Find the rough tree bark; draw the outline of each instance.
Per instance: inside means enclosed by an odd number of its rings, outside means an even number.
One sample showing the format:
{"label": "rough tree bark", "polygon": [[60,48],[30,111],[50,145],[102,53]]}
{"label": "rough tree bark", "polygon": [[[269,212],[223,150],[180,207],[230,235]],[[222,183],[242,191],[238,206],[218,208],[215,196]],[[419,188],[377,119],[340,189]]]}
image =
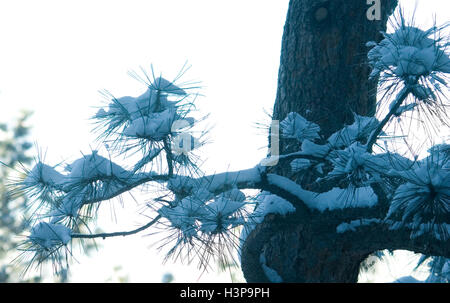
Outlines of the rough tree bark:
{"label": "rough tree bark", "polygon": [[[381,0],[381,20],[369,21],[366,15],[368,7],[365,0],[352,1],[344,0],[291,0],[284,29],[278,80],[278,87],[273,116],[274,120],[283,120],[289,112],[295,112],[320,125],[322,138],[326,138],[345,124],[352,124],[354,112],[360,115],[374,115],[376,90],[376,81],[368,81],[369,69],[367,62],[367,41],[379,41],[381,37],[380,32],[386,29],[387,19],[397,5],[397,0]],[[378,206],[370,209],[351,209],[319,213],[302,208],[289,217],[269,216],[249,235],[242,249],[242,269],[247,282],[268,282],[267,278],[262,270],[259,260],[260,253],[264,251],[268,266],[276,270],[285,282],[356,282],[361,262],[375,251],[385,249],[406,249],[431,255],[436,252],[449,256],[449,248],[436,241],[424,238],[411,240],[408,231],[404,230],[393,233],[384,225],[369,226],[352,233],[336,234],[336,226],[346,220],[374,217],[383,217],[389,205],[379,187],[373,189],[379,196]],[[294,147],[290,141],[280,139],[280,153],[292,152]],[[281,163],[272,171],[290,178],[289,166]]]}

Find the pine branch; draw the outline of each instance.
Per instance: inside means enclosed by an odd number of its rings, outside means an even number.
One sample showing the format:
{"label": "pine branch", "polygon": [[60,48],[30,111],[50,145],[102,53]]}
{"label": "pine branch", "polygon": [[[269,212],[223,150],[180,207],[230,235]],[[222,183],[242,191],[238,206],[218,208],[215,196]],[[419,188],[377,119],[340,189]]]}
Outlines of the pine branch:
{"label": "pine branch", "polygon": [[140,232],[150,227],[158,221],[161,217],[161,215],[159,215],[156,217],[151,221],[145,225],[133,230],[129,231],[119,232],[108,233],[90,234],[86,234],[74,233],[70,236],[73,238],[82,238],[86,239],[101,238],[105,239],[111,237],[126,236],[135,234]]}
{"label": "pine branch", "polygon": [[173,163],[172,152],[171,147],[167,140],[167,138],[166,137],[163,141],[164,145],[164,149],[166,154],[166,158],[168,166],[168,176],[171,177],[173,176]]}
{"label": "pine branch", "polygon": [[378,125],[376,129],[372,132],[369,138],[367,145],[367,151],[371,154],[373,146],[378,138],[379,135],[385,126],[390,120],[392,116],[396,113],[403,102],[407,97],[412,90],[412,85],[406,85],[398,94],[395,101],[393,101],[394,105],[391,107],[389,112],[384,118]]}
{"label": "pine branch", "polygon": [[128,183],[124,186],[112,192],[107,195],[86,200],[83,204],[90,204],[99,202],[112,199],[113,198],[133,189],[134,188],[148,182],[165,182],[169,180],[171,178],[167,175],[157,175],[152,172],[144,174],[145,175],[131,183]]}
{"label": "pine branch", "polygon": [[280,155],[278,158],[279,161],[288,161],[296,159],[302,159],[313,160],[319,162],[325,162],[325,158],[320,157],[311,155],[303,154],[301,153],[303,152],[296,152],[292,153],[284,155]]}

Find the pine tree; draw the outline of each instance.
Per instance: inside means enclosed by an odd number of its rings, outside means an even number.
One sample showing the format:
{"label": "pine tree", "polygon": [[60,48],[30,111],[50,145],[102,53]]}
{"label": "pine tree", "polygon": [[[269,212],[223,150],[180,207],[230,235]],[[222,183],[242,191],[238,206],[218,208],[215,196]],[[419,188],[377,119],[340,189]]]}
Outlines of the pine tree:
{"label": "pine tree", "polygon": [[[66,165],[47,165],[41,158],[16,186],[34,201],[34,224],[21,248],[30,262],[52,261],[56,273],[67,267],[73,241],[131,235],[148,229],[163,230],[166,236],[160,246],[167,247],[167,257],[197,260],[204,268],[214,260],[226,265],[235,260],[237,252],[247,282],[356,282],[361,266],[368,257],[381,250],[405,249],[429,256],[438,256],[431,265],[442,273],[450,256],[449,233],[450,188],[449,145],[445,143],[432,146],[424,158],[415,153],[410,157],[396,149],[396,138],[408,135],[401,131],[412,121],[449,124],[445,109],[448,105],[447,84],[450,67],[446,26],[435,26],[427,30],[418,29],[398,11],[393,20],[393,32],[386,33],[386,23],[398,1],[390,0],[380,1],[379,12],[362,1],[331,1],[291,0],[283,36],[277,94],[270,129],[270,153],[258,166],[245,170],[208,175],[201,173],[196,152],[202,145],[204,132],[199,131],[201,120],[194,114],[197,85],[190,83],[180,83],[179,77],[171,81],[143,71],[131,74],[148,88],[140,97],[116,97],[105,93],[109,103],[92,117],[97,123],[98,140],[105,145],[105,151],[95,150]],[[147,188],[148,184],[156,185],[155,196],[147,205],[150,219],[147,224],[133,230],[107,233],[85,233],[79,227],[96,219],[98,206],[135,188]],[[256,189],[261,192],[255,196],[248,195],[245,189]],[[130,155],[140,155],[132,164]],[[113,157],[127,162],[121,166]]]}

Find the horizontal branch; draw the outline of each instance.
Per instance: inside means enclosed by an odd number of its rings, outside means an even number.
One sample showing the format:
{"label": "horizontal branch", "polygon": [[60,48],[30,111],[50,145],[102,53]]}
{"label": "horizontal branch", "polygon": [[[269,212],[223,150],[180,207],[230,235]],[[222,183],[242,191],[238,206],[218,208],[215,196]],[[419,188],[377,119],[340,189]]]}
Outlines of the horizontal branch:
{"label": "horizontal branch", "polygon": [[[368,186],[361,188],[355,189],[353,196],[346,194],[343,189],[333,188],[329,191],[323,193],[315,192],[303,189],[300,185],[288,178],[275,174],[267,174],[265,167],[258,166],[249,169],[206,176],[198,178],[193,178],[186,176],[178,176],[171,179],[168,183],[168,189],[182,197],[184,197],[194,194],[200,188],[205,189],[216,195],[233,188],[244,189],[257,189],[269,192],[282,198],[290,202],[296,207],[297,211],[306,214],[314,210],[322,212],[330,210],[349,208],[371,208],[377,205],[378,201],[378,195],[374,193],[373,189]],[[347,195],[352,199],[347,202],[343,201]],[[333,199],[338,200],[335,205],[329,201]]]}
{"label": "horizontal branch", "polygon": [[193,178],[188,176],[176,176],[170,179],[168,183],[168,188],[175,193],[183,194],[191,194],[199,188],[203,188],[215,194],[219,194],[234,187],[241,189],[260,189],[261,175],[265,169],[257,165],[256,167],[248,169],[231,172],[227,172],[205,176],[197,178]]}
{"label": "horizontal branch", "polygon": [[112,199],[143,184],[154,181],[155,182],[166,182],[171,178],[167,175],[158,175],[152,172],[148,173],[135,175],[128,180],[123,187],[118,188],[115,190],[104,195],[85,200],[83,204],[90,204],[99,202]]}
{"label": "horizontal branch", "polygon": [[312,160],[320,162],[325,162],[325,158],[324,157],[320,157],[307,154],[304,154],[301,150],[300,152],[296,152],[284,155],[280,155],[277,159],[280,161],[288,161],[296,159],[303,159]]}
{"label": "horizontal branch", "polygon": [[138,228],[130,231],[118,232],[108,233],[88,234],[73,233],[71,236],[73,238],[82,238],[86,239],[101,238],[105,239],[105,238],[122,236],[126,236],[138,233],[150,227],[158,221],[161,217],[161,215],[159,215],[156,217],[151,221],[145,225]]}
{"label": "horizontal branch", "polygon": [[342,233],[342,237],[348,237],[355,240],[358,239],[359,245],[355,245],[355,249],[366,250],[366,253],[373,253],[373,252],[387,249],[390,250],[406,250],[431,256],[441,256],[446,258],[450,258],[450,249],[449,240],[438,240],[433,235],[426,233],[417,237],[411,237],[412,228],[412,224],[405,224],[401,228],[393,229],[391,221],[382,220],[379,222],[373,222],[372,224],[362,225],[357,228],[353,231]]}

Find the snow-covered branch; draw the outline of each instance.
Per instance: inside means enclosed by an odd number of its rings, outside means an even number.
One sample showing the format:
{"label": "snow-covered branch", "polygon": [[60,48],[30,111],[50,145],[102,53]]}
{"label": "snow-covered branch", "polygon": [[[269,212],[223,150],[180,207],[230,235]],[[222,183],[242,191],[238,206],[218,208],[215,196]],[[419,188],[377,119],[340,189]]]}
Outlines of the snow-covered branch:
{"label": "snow-covered branch", "polygon": [[[184,250],[198,252],[202,264],[208,262],[211,256],[222,260],[236,248],[242,248],[249,267],[263,275],[263,268],[269,268],[264,261],[261,267],[259,257],[264,260],[261,248],[276,234],[302,224],[300,234],[311,229],[319,220],[327,220],[320,228],[328,231],[325,237],[337,235],[353,241],[361,229],[370,234],[372,228],[399,241],[404,247],[429,252],[438,252],[448,257],[448,248],[439,250],[436,243],[449,241],[450,186],[449,147],[446,143],[429,149],[430,155],[422,160],[410,160],[394,152],[374,153],[373,147],[391,120],[407,111],[415,111],[419,105],[436,106],[437,86],[447,84],[440,75],[450,71],[450,59],[439,43],[428,37],[435,31],[426,32],[402,26],[393,34],[385,34],[385,39],[378,43],[373,43],[369,56],[373,77],[381,73],[381,81],[393,80],[392,90],[400,88],[382,120],[354,114],[352,122],[324,139],[319,125],[294,112],[289,113],[281,123],[281,137],[293,141],[294,152],[282,155],[274,155],[264,164],[279,163],[273,168],[260,164],[252,168],[236,171],[204,175],[198,167],[194,151],[204,143],[191,134],[199,121],[192,116],[195,96],[188,92],[194,87],[181,87],[161,77],[151,80],[147,74],[143,77],[132,75],[145,83],[147,90],[137,98],[128,96],[117,98],[107,93],[109,103],[94,115],[100,142],[105,146],[109,159],[95,150],[65,166],[51,166],[39,161],[15,186],[39,202],[33,207],[38,219],[24,245],[40,261],[68,246],[73,238],[92,239],[132,235],[153,227],[160,227],[169,234],[162,246],[169,243],[173,244],[167,256],[177,256]],[[109,200],[148,183],[157,183],[161,189],[147,205],[153,220],[133,230],[108,233],[86,234],[79,232],[79,226],[86,223],[84,217],[95,219],[96,214],[82,211],[92,209],[94,204]],[[112,153],[129,161],[129,154],[142,156],[127,168],[111,160]],[[366,249],[395,247],[397,243],[388,239],[379,239]],[[426,237],[434,248],[429,250],[418,248],[416,241],[426,245]],[[246,196],[244,189],[257,189],[261,192],[255,196]],[[299,180],[292,177],[307,177],[309,188]],[[235,233],[239,227],[243,231],[240,239]],[[288,172],[285,176],[275,173],[283,170]],[[426,85],[433,82],[433,88]]]}
{"label": "snow-covered branch", "polygon": [[188,176],[175,176],[170,179],[167,186],[170,190],[177,194],[186,195],[193,193],[199,189],[205,189],[214,194],[219,194],[230,189],[231,188],[236,187],[240,189],[250,189],[259,188],[259,184],[261,181],[261,175],[264,171],[265,167],[257,166],[252,168],[231,172],[227,172],[209,175],[197,178],[195,178]]}

